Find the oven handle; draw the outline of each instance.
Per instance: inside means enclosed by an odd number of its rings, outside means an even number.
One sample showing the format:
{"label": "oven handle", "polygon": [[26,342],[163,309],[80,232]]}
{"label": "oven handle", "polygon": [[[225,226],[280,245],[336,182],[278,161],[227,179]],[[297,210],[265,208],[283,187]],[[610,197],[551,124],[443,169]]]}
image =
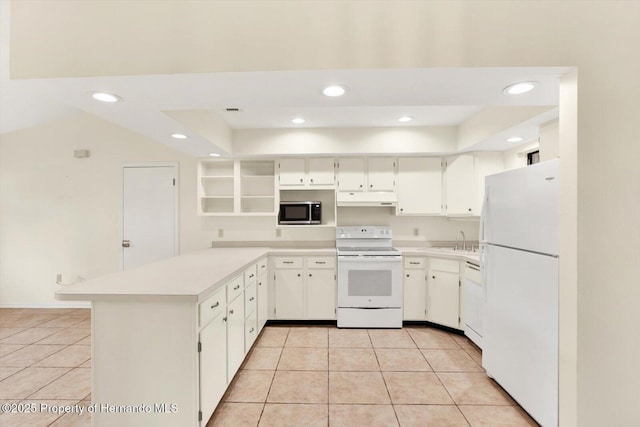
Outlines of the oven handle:
{"label": "oven handle", "polygon": [[338,256],[338,260],[342,262],[373,262],[371,261],[380,262],[393,262],[402,263],[402,257],[376,257],[374,256],[370,257],[348,256]]}

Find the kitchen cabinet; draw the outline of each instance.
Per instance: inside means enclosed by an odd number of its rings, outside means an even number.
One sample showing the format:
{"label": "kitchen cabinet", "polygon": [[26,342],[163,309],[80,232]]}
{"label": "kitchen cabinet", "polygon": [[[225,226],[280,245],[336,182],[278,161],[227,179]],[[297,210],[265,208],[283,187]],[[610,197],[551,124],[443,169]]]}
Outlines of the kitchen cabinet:
{"label": "kitchen cabinet", "polygon": [[403,293],[403,320],[409,320],[413,321],[426,320],[427,314],[427,279],[426,258],[418,257],[404,257],[404,264]]}
{"label": "kitchen cabinet", "polygon": [[410,157],[410,158],[398,158],[398,203],[396,213],[400,215],[440,215],[442,211],[442,160],[438,157]]}
{"label": "kitchen cabinet", "polygon": [[339,160],[338,167],[338,191],[366,191],[366,164],[364,158],[345,158]]}
{"label": "kitchen cabinet", "polygon": [[459,306],[460,290],[459,261],[446,259],[434,258],[430,258],[429,263],[429,269],[427,281],[428,285],[428,296],[427,319],[432,322],[458,329],[460,328],[460,315]]}
{"label": "kitchen cabinet", "polygon": [[304,280],[303,276],[304,272],[303,268],[288,269],[284,268],[276,268],[275,275],[275,319],[302,319],[305,317],[304,301]]}
{"label": "kitchen cabinet", "polygon": [[335,184],[335,162],[333,158],[308,158],[310,159],[299,158],[287,159],[278,160],[278,180],[280,188],[333,188]]}
{"label": "kitchen cabinet", "polygon": [[198,165],[198,214],[202,216],[228,216],[275,215],[276,209],[274,162],[270,160],[201,160]]}
{"label": "kitchen cabinet", "polygon": [[307,319],[336,319],[336,281],[335,258],[327,257],[307,257],[306,262],[307,298]]}
{"label": "kitchen cabinet", "polygon": [[257,267],[257,322],[258,334],[261,332],[268,318],[269,297],[268,276],[268,262],[266,258],[258,260]]}
{"label": "kitchen cabinet", "polygon": [[470,153],[446,158],[445,179],[446,195],[445,208],[447,215],[478,215],[476,204],[476,184],[474,172],[474,156]]}
{"label": "kitchen cabinet", "polygon": [[[245,327],[244,304],[244,299],[241,294],[236,296],[234,300],[228,302],[227,309],[227,377],[230,381],[237,371],[244,359],[245,353]],[[229,296],[229,290],[227,292]]]}
{"label": "kitchen cabinet", "polygon": [[396,161],[394,158],[345,158],[339,160],[338,167],[338,191],[395,191],[395,177]]}
{"label": "kitchen cabinet", "polygon": [[396,164],[396,160],[393,158],[368,158],[368,172],[367,176],[368,180],[368,191],[394,191],[396,178],[395,174]]}
{"label": "kitchen cabinet", "polygon": [[200,408],[203,420],[208,420],[211,416],[226,390],[228,384],[227,377],[227,324],[226,309],[224,309],[200,331],[199,338],[199,346],[200,350],[199,357]]}
{"label": "kitchen cabinet", "polygon": [[322,319],[335,319],[336,283],[335,256],[307,257],[278,257],[274,258],[275,272],[274,276],[275,300],[275,318],[291,320]]}

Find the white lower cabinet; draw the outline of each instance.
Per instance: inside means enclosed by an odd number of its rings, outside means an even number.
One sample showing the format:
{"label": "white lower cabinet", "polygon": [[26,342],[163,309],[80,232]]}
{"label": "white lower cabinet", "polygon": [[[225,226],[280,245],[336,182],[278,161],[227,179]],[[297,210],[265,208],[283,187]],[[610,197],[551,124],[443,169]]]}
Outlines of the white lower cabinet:
{"label": "white lower cabinet", "polygon": [[428,317],[428,321],[458,329],[460,328],[460,310],[459,312],[460,289],[459,261],[453,260],[435,258],[431,258],[427,282],[428,284],[428,305],[427,309]]}
{"label": "white lower cabinet", "polygon": [[332,320],[336,318],[335,308],[336,304],[336,257],[274,257],[275,272],[274,276],[275,292],[275,318],[289,320],[322,319]]}
{"label": "white lower cabinet", "polygon": [[269,293],[267,267],[267,258],[258,262],[257,291],[257,323],[258,333],[261,332],[268,318],[268,306]]}
{"label": "white lower cabinet", "polygon": [[426,320],[427,314],[427,290],[426,277],[427,273],[426,266],[426,258],[410,257],[405,257],[404,261],[403,296],[404,300],[403,307],[403,319],[413,321]]}
{"label": "white lower cabinet", "polygon": [[245,342],[244,333],[245,329],[244,304],[244,299],[240,296],[228,303],[227,310],[227,352],[228,356],[227,365],[227,376],[230,381],[237,371],[243,360],[245,355]]}
{"label": "white lower cabinet", "polygon": [[403,319],[411,321],[427,321],[457,329],[461,329],[460,319],[461,315],[460,308],[460,262],[456,260],[428,257],[404,257],[404,275],[403,279],[404,293]]}
{"label": "white lower cabinet", "polygon": [[200,395],[200,410],[202,413],[202,419],[206,422],[211,416],[224,393],[228,385],[226,365],[227,365],[227,325],[226,310],[217,315],[214,319],[201,330],[199,336],[200,348],[199,359],[200,369],[199,373]]}

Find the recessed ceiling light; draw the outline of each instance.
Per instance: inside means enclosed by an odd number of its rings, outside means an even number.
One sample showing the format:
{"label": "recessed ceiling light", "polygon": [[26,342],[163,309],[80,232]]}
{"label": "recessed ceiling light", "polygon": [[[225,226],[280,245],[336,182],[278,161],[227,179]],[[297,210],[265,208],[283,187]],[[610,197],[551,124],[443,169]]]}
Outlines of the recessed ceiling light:
{"label": "recessed ceiling light", "polygon": [[413,119],[413,117],[409,116],[402,116],[397,119],[398,122],[403,122],[403,123],[412,121]]}
{"label": "recessed ceiling light", "polygon": [[538,82],[529,81],[525,82],[521,82],[513,84],[508,86],[503,89],[503,93],[511,95],[518,95],[526,93],[532,91],[538,84]]}
{"label": "recessed ceiling light", "polygon": [[323,94],[330,97],[338,97],[343,95],[346,91],[347,90],[343,87],[338,85],[333,85],[327,87],[323,89]]}
{"label": "recessed ceiling light", "polygon": [[523,139],[522,137],[514,136],[515,137],[510,137],[506,139],[507,142],[514,143],[523,141]]}
{"label": "recessed ceiling light", "polygon": [[305,123],[305,119],[301,117],[297,117],[290,120],[295,124],[301,124]]}
{"label": "recessed ceiling light", "polygon": [[209,156],[214,157],[218,157],[221,155],[218,153],[209,153]]}
{"label": "recessed ceiling light", "polygon": [[92,97],[96,100],[103,102],[109,103],[113,103],[118,102],[122,100],[122,98],[116,95],[108,93],[102,92],[96,92],[92,94]]}
{"label": "recessed ceiling light", "polygon": [[187,139],[187,136],[183,134],[178,133],[175,133],[171,134],[171,136],[176,139]]}

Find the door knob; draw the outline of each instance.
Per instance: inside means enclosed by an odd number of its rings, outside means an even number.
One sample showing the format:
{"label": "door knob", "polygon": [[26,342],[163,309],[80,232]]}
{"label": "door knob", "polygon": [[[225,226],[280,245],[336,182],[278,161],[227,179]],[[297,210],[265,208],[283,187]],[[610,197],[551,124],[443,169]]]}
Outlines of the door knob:
{"label": "door knob", "polygon": [[130,240],[123,240],[122,243],[122,247],[123,247],[127,248],[130,247]]}

